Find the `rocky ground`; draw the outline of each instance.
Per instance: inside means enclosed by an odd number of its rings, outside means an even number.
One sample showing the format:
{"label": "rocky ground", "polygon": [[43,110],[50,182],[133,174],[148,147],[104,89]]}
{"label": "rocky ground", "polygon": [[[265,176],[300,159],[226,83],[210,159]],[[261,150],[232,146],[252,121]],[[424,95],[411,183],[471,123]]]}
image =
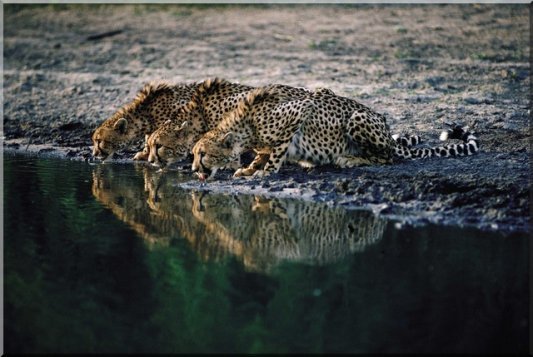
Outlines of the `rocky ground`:
{"label": "rocky ground", "polygon": [[[429,144],[435,144],[445,121],[456,121],[474,128],[481,141],[481,153],[472,157],[404,162],[390,166],[364,167],[347,170],[323,167],[307,172],[295,166],[287,166],[279,173],[267,179],[232,180],[229,172],[221,173],[218,181],[202,185],[192,177],[183,187],[201,190],[250,193],[324,201],[351,208],[370,207],[386,215],[447,224],[474,225],[482,228],[527,231],[529,227],[529,102],[530,70],[528,60],[529,13],[527,5],[484,4],[446,5],[218,5],[34,5],[4,4],[4,150],[61,156],[82,160],[90,160],[90,137],[95,128],[118,108],[132,99],[145,82],[158,79],[180,82],[198,81],[216,76],[253,85],[276,83],[309,87],[328,87],[341,95],[352,97],[387,116],[393,132],[418,134]],[[133,150],[122,155],[127,161]]]}

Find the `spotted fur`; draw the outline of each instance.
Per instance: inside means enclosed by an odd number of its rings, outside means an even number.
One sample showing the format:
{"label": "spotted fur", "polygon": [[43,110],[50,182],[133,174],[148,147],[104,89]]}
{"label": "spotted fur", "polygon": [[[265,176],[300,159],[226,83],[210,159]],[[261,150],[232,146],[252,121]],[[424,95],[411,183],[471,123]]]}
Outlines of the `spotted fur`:
{"label": "spotted fur", "polygon": [[415,135],[413,136],[409,135],[401,136],[397,134],[395,134],[391,137],[399,144],[408,147],[412,147],[417,145],[421,143],[421,139],[419,136]]}
{"label": "spotted fur", "polygon": [[470,131],[467,127],[463,127],[455,122],[451,124],[447,124],[449,128],[441,133],[440,138],[441,141],[452,139],[460,140],[464,143],[456,144],[450,144],[436,147],[409,149],[410,148],[400,145],[395,148],[395,156],[406,159],[412,159],[434,157],[466,156],[474,154],[479,150],[479,143],[477,138],[474,133]]}
{"label": "spotted fur", "polygon": [[[262,88],[250,92],[235,111],[226,116],[217,128],[206,133],[193,147],[194,158],[192,168],[202,180],[214,176],[219,167],[238,168],[240,153],[247,149],[255,149],[262,152],[263,174],[277,172],[285,160],[295,161],[305,165],[335,164],[340,167],[349,167],[378,164],[391,164],[396,157],[402,159],[435,156],[456,156],[472,154],[477,151],[477,139],[472,135],[461,136],[466,142],[462,144],[449,145],[436,148],[412,148],[396,141],[391,135],[384,116],[373,111],[355,100],[328,93],[310,93],[302,99],[291,100],[270,88]],[[255,174],[255,170],[241,170],[236,171],[235,176]]]}
{"label": "spotted fur", "polygon": [[[144,86],[137,94],[134,100],[121,108],[105,121],[95,131],[92,136],[93,146],[93,156],[105,159],[109,157],[115,152],[125,148],[130,144],[140,140],[147,134],[152,133],[156,128],[175,115],[177,111],[189,102],[198,84],[187,84],[173,85],[166,82],[152,82]],[[136,157],[143,157],[140,153]]]}
{"label": "spotted fur", "polygon": [[146,139],[146,150],[149,162],[158,166],[163,167],[170,163],[184,159],[189,153],[196,140],[205,132],[216,127],[225,114],[235,109],[240,101],[254,87],[231,82],[218,78],[204,80],[200,83],[193,93],[189,102],[174,114],[172,118],[161,125]]}
{"label": "spotted fur", "polygon": [[[223,79],[217,78],[206,80],[200,84],[193,94],[191,101],[178,112],[173,119],[166,122],[154,131],[147,139],[147,145],[148,161],[157,166],[163,167],[176,161],[182,160],[187,157],[196,141],[208,131],[216,128],[227,114],[237,109],[239,105],[254,87],[233,83]],[[305,98],[311,91],[307,89],[294,87],[278,84],[274,84],[266,87],[275,91],[280,98]],[[321,88],[314,91],[318,94],[334,94],[330,89]],[[256,166],[255,162],[251,165]]]}

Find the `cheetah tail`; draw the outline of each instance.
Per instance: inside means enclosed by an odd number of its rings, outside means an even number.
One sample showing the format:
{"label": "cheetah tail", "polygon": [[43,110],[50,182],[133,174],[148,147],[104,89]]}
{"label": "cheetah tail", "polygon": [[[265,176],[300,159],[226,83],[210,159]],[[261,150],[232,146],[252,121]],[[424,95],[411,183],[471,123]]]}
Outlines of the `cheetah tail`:
{"label": "cheetah tail", "polygon": [[448,124],[449,129],[441,133],[440,140],[459,139],[463,141],[463,143],[457,144],[450,144],[436,147],[426,148],[408,148],[397,143],[395,149],[395,156],[404,159],[411,159],[424,158],[436,156],[439,157],[462,156],[472,155],[479,151],[479,145],[477,137],[470,131],[455,123]]}
{"label": "cheetah tail", "polygon": [[443,141],[451,139],[457,139],[465,141],[463,142],[467,142],[470,140],[475,140],[477,143],[477,139],[474,135],[474,133],[468,130],[468,127],[464,127],[454,122],[450,123],[446,122],[445,125],[449,127],[448,129],[441,132],[440,136],[440,140]]}
{"label": "cheetah tail", "polygon": [[406,135],[400,136],[399,134],[395,134],[391,136],[397,143],[403,146],[408,147],[416,146],[422,142],[420,136],[416,135]]}

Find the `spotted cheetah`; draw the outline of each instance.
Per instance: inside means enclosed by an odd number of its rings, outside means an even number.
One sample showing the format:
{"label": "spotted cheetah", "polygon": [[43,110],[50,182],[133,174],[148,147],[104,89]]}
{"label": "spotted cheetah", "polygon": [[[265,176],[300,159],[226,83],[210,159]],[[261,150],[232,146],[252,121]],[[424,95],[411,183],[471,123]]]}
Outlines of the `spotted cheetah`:
{"label": "spotted cheetah", "polygon": [[356,166],[392,163],[394,158],[404,159],[437,156],[454,156],[469,155],[478,151],[478,140],[471,132],[466,132],[457,126],[451,132],[450,138],[462,138],[465,143],[429,148],[413,148],[402,145],[392,137],[384,116],[376,112],[352,99],[327,93],[310,94],[306,98],[293,100],[282,95],[271,89],[260,88],[253,91],[243,100],[237,109],[224,118],[217,128],[206,133],[194,146],[192,151],[194,156],[192,170],[203,180],[213,177],[219,168],[238,168],[240,153],[244,150],[252,148],[268,152],[262,159],[264,166],[263,170],[237,170],[234,176],[257,174],[266,175],[272,172],[277,172],[286,160],[294,161],[307,165],[333,164],[343,168]]}
{"label": "spotted cheetah", "polygon": [[241,101],[254,87],[235,83],[219,78],[215,78],[202,81],[194,91],[188,103],[175,113],[172,117],[157,128],[146,140],[146,152],[148,156],[148,161],[154,165],[162,168],[176,161],[184,159],[189,153],[195,141],[204,133],[215,128],[226,113],[233,111]]}
{"label": "spotted cheetah", "polygon": [[[195,142],[208,131],[215,129],[226,115],[237,108],[239,104],[254,87],[235,84],[219,78],[207,80],[200,84],[194,93],[190,102],[175,114],[173,119],[167,121],[153,132],[148,138],[146,147],[149,154],[148,161],[156,166],[165,167],[175,162],[185,159],[189,154]],[[300,87],[294,87],[278,84],[274,84],[267,87],[275,90],[280,95],[296,99],[303,99],[313,91]],[[334,94],[330,89],[324,88],[315,89],[315,93],[325,93]]]}
{"label": "spotted cheetah", "polygon": [[[125,148],[130,144],[143,139],[145,135],[151,133],[190,101],[198,83],[173,85],[166,82],[152,82],[145,85],[137,94],[134,100],[121,108],[101,124],[92,135],[93,147],[93,156],[102,159],[110,158],[117,151]],[[137,153],[136,158],[142,158],[142,153]]]}

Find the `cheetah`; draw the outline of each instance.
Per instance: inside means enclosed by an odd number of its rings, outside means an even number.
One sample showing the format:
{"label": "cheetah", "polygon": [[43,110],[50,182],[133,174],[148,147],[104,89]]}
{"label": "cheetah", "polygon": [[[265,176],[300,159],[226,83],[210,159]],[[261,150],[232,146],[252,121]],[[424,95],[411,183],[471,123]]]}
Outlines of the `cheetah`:
{"label": "cheetah", "polygon": [[148,156],[148,161],[155,166],[163,168],[174,162],[185,159],[189,153],[194,143],[203,133],[216,127],[225,114],[235,109],[240,102],[254,87],[242,84],[235,83],[219,78],[215,78],[202,81],[194,91],[189,102],[168,119],[146,138],[145,152]]}
{"label": "cheetah", "polygon": [[[448,138],[462,139],[465,143],[428,148],[414,148],[403,145],[392,137],[384,116],[352,99],[328,93],[309,94],[306,98],[294,100],[278,94],[275,90],[260,88],[249,93],[236,110],[226,116],[217,128],[206,133],[194,146],[192,150],[194,156],[192,169],[202,181],[213,177],[218,169],[225,168],[238,169],[233,176],[266,175],[278,171],[285,160],[294,161],[307,166],[331,164],[344,168],[366,165],[391,164],[395,159],[424,158],[434,156],[456,156],[471,155],[478,151],[478,140],[472,133],[464,131],[460,126],[453,127]],[[259,161],[265,166],[261,169],[239,169],[239,153],[249,148],[258,149],[265,153]]]}
{"label": "cheetah", "polygon": [[[172,120],[168,120],[158,128],[147,138],[146,151],[148,155],[148,161],[154,165],[164,168],[175,162],[185,159],[189,154],[195,142],[208,131],[215,129],[225,116],[236,109],[242,101],[254,88],[249,86],[235,84],[219,78],[205,80],[199,85],[188,104],[178,111]],[[302,87],[295,87],[279,84],[274,84],[267,87],[275,89],[281,96],[304,99],[311,91]],[[314,92],[334,94],[329,88],[318,88]],[[252,162],[252,167],[257,166]]]}
{"label": "cheetah", "polygon": [[[130,144],[143,139],[144,135],[151,133],[190,101],[193,94],[198,85],[197,83],[172,85],[166,81],[148,83],[138,92],[134,100],[117,111],[100,125],[92,135],[93,147],[93,156],[104,160],[112,157],[115,152],[125,148]],[[136,159],[146,158],[146,153],[141,152],[136,154]]]}

